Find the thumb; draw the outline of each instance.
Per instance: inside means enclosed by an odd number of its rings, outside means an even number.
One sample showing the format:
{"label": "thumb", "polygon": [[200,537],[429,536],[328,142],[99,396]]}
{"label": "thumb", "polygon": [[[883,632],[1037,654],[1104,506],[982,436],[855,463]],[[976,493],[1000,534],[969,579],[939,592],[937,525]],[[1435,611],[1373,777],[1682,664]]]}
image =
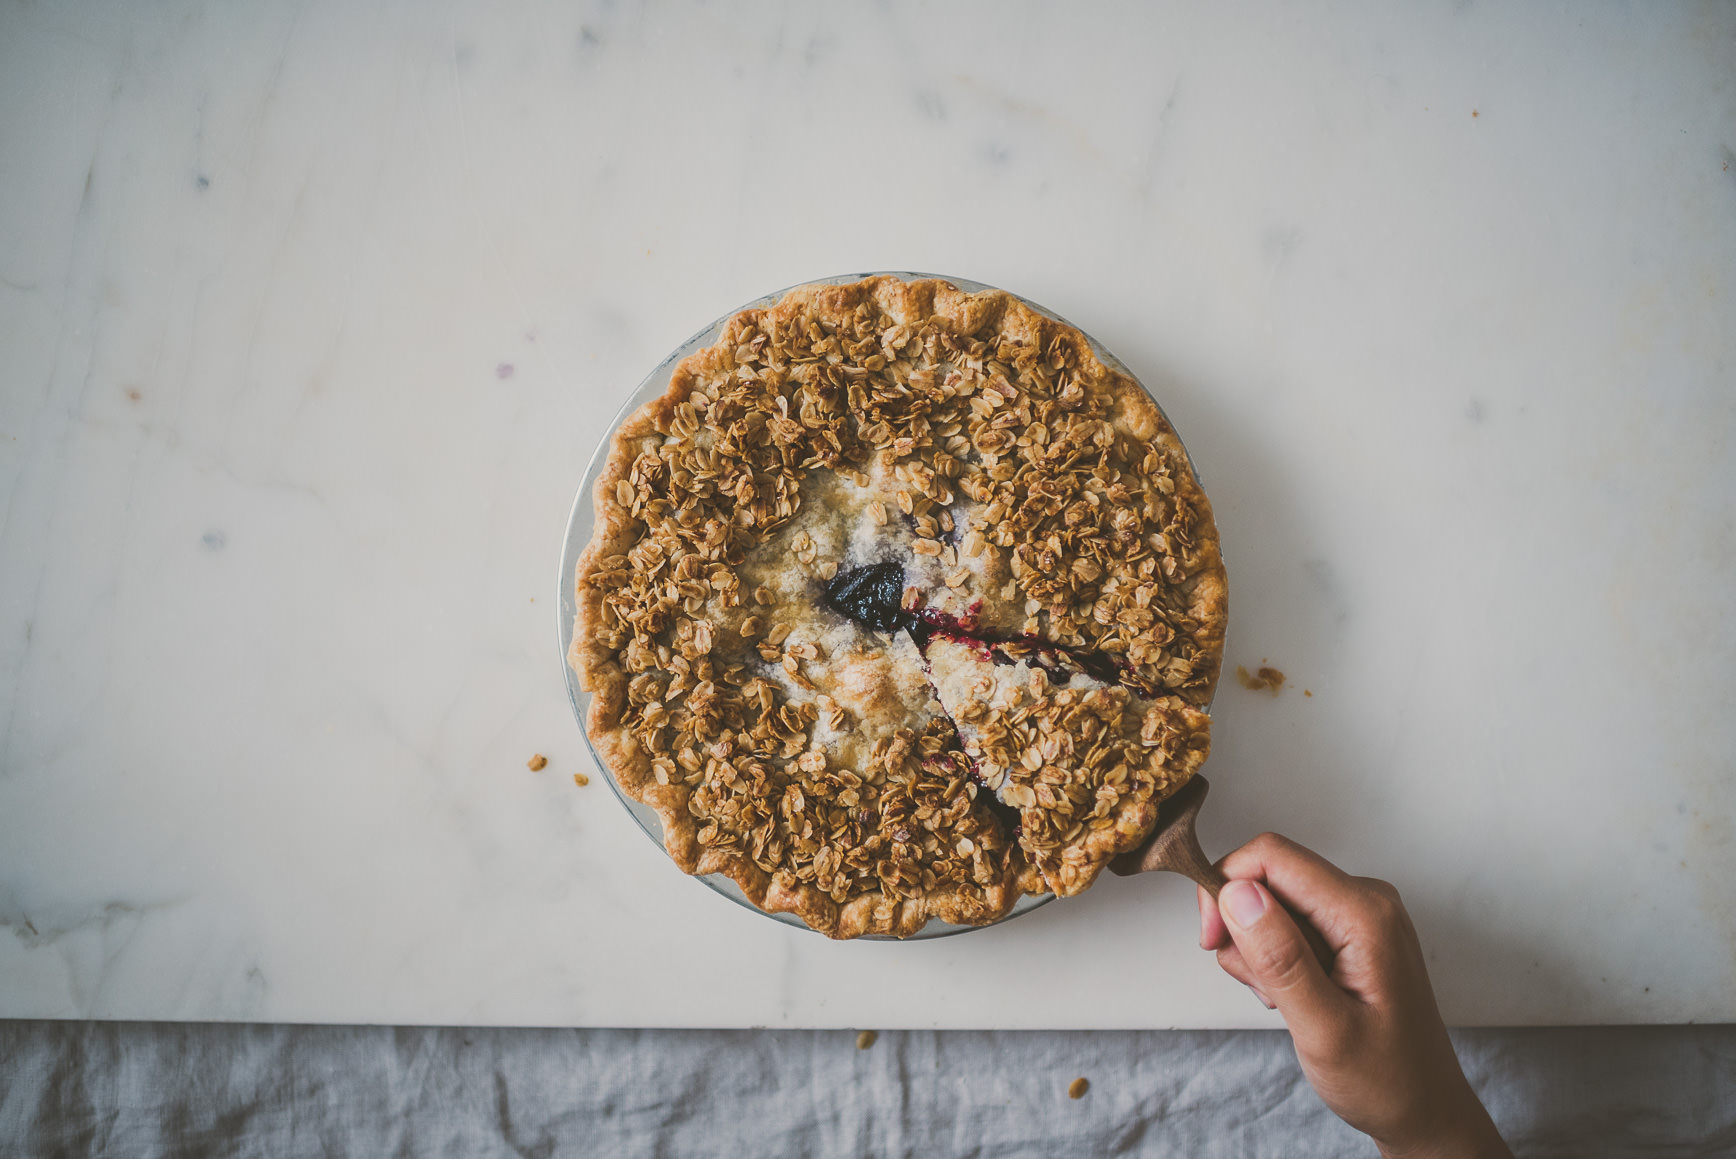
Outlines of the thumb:
{"label": "thumb", "polygon": [[1330,1016],[1346,997],[1342,990],[1328,978],[1293,918],[1259,881],[1233,879],[1222,888],[1218,900],[1219,911],[1256,987],[1266,995],[1295,1030],[1297,1021],[1307,1022]]}

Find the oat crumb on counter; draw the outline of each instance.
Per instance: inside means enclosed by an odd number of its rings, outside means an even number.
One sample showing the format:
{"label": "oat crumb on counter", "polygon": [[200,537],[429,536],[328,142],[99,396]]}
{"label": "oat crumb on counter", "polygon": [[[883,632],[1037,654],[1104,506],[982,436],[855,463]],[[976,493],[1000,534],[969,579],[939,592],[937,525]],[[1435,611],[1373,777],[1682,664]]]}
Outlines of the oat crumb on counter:
{"label": "oat crumb on counter", "polygon": [[1236,672],[1238,681],[1244,688],[1255,691],[1268,690],[1275,696],[1280,692],[1285,682],[1285,674],[1281,671],[1263,664],[1251,675],[1245,666],[1237,665]]}
{"label": "oat crumb on counter", "polygon": [[573,780],[576,786],[583,787],[589,784],[590,779],[585,773],[574,773]]}
{"label": "oat crumb on counter", "polygon": [[542,754],[538,753],[533,755],[527,763],[527,767],[532,771],[539,771],[543,769],[547,766],[547,760]]}

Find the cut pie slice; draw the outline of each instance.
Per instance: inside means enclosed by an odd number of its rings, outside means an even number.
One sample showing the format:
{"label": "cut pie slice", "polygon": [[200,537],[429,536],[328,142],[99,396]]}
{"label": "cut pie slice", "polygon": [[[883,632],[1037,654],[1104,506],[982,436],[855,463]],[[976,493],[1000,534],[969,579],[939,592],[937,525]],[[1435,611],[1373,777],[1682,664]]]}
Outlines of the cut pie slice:
{"label": "cut pie slice", "polygon": [[932,685],[982,785],[1018,813],[1018,844],[1028,866],[1020,884],[1031,893],[1043,888],[1065,897],[1086,889],[1112,857],[1137,846],[1155,825],[1158,804],[1191,776],[1204,761],[1209,743],[1209,717],[1177,696],[1148,697],[1105,677],[1104,668],[1064,651],[1027,642],[992,643],[953,631],[931,635],[924,649]]}

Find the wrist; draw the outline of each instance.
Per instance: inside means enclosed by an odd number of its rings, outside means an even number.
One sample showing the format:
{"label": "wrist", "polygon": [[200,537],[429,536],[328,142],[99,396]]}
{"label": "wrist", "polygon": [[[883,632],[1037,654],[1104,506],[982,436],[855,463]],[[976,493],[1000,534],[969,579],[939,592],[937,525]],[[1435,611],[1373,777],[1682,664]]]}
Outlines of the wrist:
{"label": "wrist", "polygon": [[1461,1093],[1433,1115],[1432,1120],[1389,1140],[1374,1139],[1384,1159],[1511,1159],[1511,1153],[1497,1131],[1491,1118],[1467,1082]]}

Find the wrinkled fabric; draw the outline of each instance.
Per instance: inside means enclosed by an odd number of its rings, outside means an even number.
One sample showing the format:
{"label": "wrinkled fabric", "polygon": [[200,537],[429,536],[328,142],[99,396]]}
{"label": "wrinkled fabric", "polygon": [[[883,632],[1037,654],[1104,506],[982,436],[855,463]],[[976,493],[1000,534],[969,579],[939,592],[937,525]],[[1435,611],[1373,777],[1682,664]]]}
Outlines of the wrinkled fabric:
{"label": "wrinkled fabric", "polygon": [[[10,1156],[674,1156],[1331,1156],[1376,1154],[1371,1144],[1330,1115],[1308,1087],[1282,1032],[885,1032],[865,1051],[850,1031],[642,1031],[0,1022],[0,1152]],[[1517,1153],[1538,1156],[1711,1155],[1736,1153],[1736,1027],[1464,1031],[1454,1036],[1466,1069]],[[1091,1082],[1083,1099],[1069,1099],[1066,1088],[1078,1076]]]}

